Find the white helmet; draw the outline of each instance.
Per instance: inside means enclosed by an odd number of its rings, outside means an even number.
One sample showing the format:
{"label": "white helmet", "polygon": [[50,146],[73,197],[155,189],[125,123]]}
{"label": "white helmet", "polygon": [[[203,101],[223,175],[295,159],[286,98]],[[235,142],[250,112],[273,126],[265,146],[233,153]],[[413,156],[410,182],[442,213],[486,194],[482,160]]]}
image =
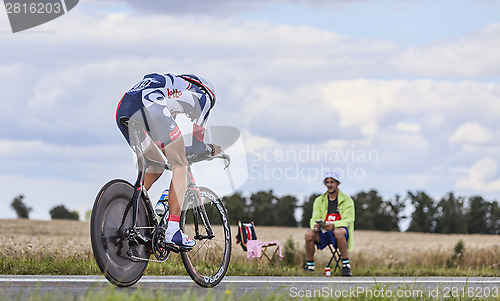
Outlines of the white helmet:
{"label": "white helmet", "polygon": [[210,101],[210,110],[215,104],[216,100],[216,96],[215,91],[212,84],[207,80],[199,76],[198,76],[191,74],[183,74],[178,76],[185,80],[194,85],[202,90]]}

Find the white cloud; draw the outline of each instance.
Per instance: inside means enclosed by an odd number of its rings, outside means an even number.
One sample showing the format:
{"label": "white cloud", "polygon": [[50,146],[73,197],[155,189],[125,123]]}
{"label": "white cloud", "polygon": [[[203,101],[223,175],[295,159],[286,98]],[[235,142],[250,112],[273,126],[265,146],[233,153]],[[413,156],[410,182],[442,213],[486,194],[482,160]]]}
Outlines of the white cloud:
{"label": "white cloud", "polygon": [[[198,73],[213,81],[218,95],[218,102],[210,119],[211,124],[233,125],[241,130],[247,154],[256,148],[299,151],[312,146],[322,150],[349,151],[352,147],[375,149],[379,155],[379,162],[355,165],[365,169],[367,177],[353,184],[354,189],[368,188],[376,183],[382,191],[407,190],[415,182],[435,191],[448,190],[456,183],[444,183],[444,178],[456,178],[453,168],[459,165],[473,166],[478,159],[486,157],[498,162],[498,117],[500,113],[500,85],[494,81],[487,83],[484,78],[495,78],[499,69],[499,26],[494,24],[472,34],[422,47],[403,48],[395,42],[357,39],[335,32],[304,25],[284,25],[276,22],[250,21],[240,16],[230,17],[134,14],[124,9],[111,13],[101,10],[100,0],[78,4],[82,8],[38,28],[47,34],[1,35],[0,75],[2,92],[0,118],[0,161],[13,170],[19,163],[21,176],[16,178],[9,172],[5,176],[29,183],[39,176],[53,177],[52,186],[65,185],[67,179],[97,174],[102,182],[112,176],[130,175],[133,181],[134,170],[129,151],[114,122],[115,108],[122,94],[148,72]],[[297,182],[255,181],[251,189],[261,189],[262,185],[275,185],[284,189],[309,189]],[[61,165],[71,166],[71,174],[61,167],[51,166],[58,157]],[[494,177],[474,188],[494,186]],[[391,184],[377,177],[379,173],[390,179]],[[470,178],[479,179],[472,170]],[[58,184],[54,174],[62,179]]]}
{"label": "white cloud", "polygon": [[32,158],[41,159],[64,159],[64,160],[72,158],[84,160],[92,159],[109,161],[111,159],[116,158],[112,161],[117,161],[116,157],[119,153],[122,160],[125,152],[122,150],[124,149],[123,145],[113,145],[109,144],[105,145],[101,145],[79,146],[48,143],[41,140],[14,140],[0,139],[0,158],[11,160],[18,159],[31,160]]}
{"label": "white cloud", "polygon": [[497,161],[491,158],[482,158],[478,160],[477,159],[476,163],[466,170],[467,172],[467,176],[457,181],[456,187],[468,191],[491,192],[500,192],[500,178],[498,174],[498,165]]}
{"label": "white cloud", "polygon": [[396,125],[396,129],[397,129],[404,132],[416,133],[420,132],[420,126],[417,124],[410,123],[404,122],[398,122]]}
{"label": "white cloud", "polygon": [[452,135],[449,139],[451,143],[460,144],[483,144],[487,143],[492,142],[494,135],[491,131],[480,124],[476,122],[467,122],[459,127]]}
{"label": "white cloud", "polygon": [[[445,133],[453,126],[462,120],[475,117],[470,113],[481,114],[483,119],[496,128],[493,116],[500,113],[500,96],[496,93],[497,85],[492,89],[491,85],[471,82],[434,82],[427,80],[406,81],[400,80],[375,80],[360,79],[356,80],[333,81],[323,86],[323,93],[322,98],[325,103],[330,103],[330,109],[337,112],[342,126],[358,126],[367,137],[379,131],[381,126],[388,124],[402,125],[408,119],[415,120],[419,125],[418,130],[426,132]],[[478,94],[483,94],[484,101],[474,102]],[[416,131],[416,127],[412,125],[411,130]],[[410,129],[405,125],[406,130]]]}
{"label": "white cloud", "polygon": [[271,138],[252,134],[250,131],[246,130],[246,131],[242,133],[242,134],[245,139],[245,150],[247,154],[250,154],[254,152],[258,149],[273,149],[278,148],[282,145],[281,144]]}
{"label": "white cloud", "polygon": [[0,175],[7,176],[25,176],[34,179],[54,178],[52,180],[61,179],[69,179],[75,181],[93,181],[97,179],[105,179],[108,177],[129,175],[134,173],[134,157],[131,151],[127,146],[125,142],[123,144],[81,145],[69,145],[48,143],[40,140],[14,140],[0,139],[0,163],[2,167]]}
{"label": "white cloud", "polygon": [[[8,192],[4,195],[3,200],[0,204],[1,211],[0,218],[16,218],[15,211],[9,206],[13,198],[21,194],[24,195],[23,202],[34,210],[30,213],[30,219],[50,219],[49,211],[54,207],[62,204],[71,211],[74,210],[85,211],[91,209],[95,198],[100,188],[100,181],[81,181],[75,180],[70,177],[64,178],[55,178],[49,177],[39,178],[21,175],[0,175],[0,181],[8,188]],[[105,183],[103,179],[102,185]]]}
{"label": "white cloud", "polygon": [[457,39],[442,41],[427,47],[418,48],[412,47],[397,55],[390,63],[391,67],[403,73],[412,74],[419,76],[434,77],[471,78],[497,76],[500,65],[500,54],[496,49],[500,48],[500,23],[490,25],[477,31]]}
{"label": "white cloud", "polygon": [[[470,113],[474,111],[481,114],[491,127],[498,128],[493,116],[500,113],[500,99],[490,85],[470,82],[434,82],[427,80],[408,81],[398,80],[379,80],[358,79],[352,80],[332,81],[300,86],[296,88],[262,86],[251,90],[243,101],[244,105],[241,109],[240,121],[262,136],[273,137],[278,140],[284,137],[289,141],[321,141],[325,139],[339,139],[352,140],[369,139],[380,131],[386,131],[394,127],[401,131],[435,136],[439,139],[447,138],[465,119],[471,117]],[[483,94],[486,101],[478,104],[473,102],[478,93]],[[406,120],[416,120],[410,123]]]}

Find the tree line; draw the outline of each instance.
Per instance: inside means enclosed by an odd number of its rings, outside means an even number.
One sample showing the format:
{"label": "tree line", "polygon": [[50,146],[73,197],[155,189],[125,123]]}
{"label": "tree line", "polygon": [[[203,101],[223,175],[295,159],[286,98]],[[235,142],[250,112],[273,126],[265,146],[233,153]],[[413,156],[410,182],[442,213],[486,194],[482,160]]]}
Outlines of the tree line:
{"label": "tree line", "polygon": [[[79,213],[76,211],[70,211],[63,205],[58,205],[50,210],[49,213],[52,219],[62,219],[79,220]],[[29,219],[29,215],[33,208],[27,206],[23,201],[24,197],[23,195],[19,195],[12,200],[11,207],[17,213],[18,218],[22,218]]]}
{"label": "tree line", "polygon": [[437,201],[434,200],[422,190],[415,193],[408,192],[408,197],[415,210],[411,217],[411,221],[409,226],[408,231],[419,232],[442,233],[466,233],[473,234],[477,233],[488,234],[500,234],[500,207],[498,201],[488,201],[480,196],[473,196],[466,199],[451,192]]}
{"label": "tree line", "polygon": [[[409,221],[409,227],[405,231],[416,232],[441,233],[500,234],[500,207],[498,201],[489,201],[480,196],[465,197],[456,196],[452,191],[437,201],[423,191],[407,192],[406,196],[395,195],[392,199],[384,200],[375,189],[369,191],[362,191],[352,196],[355,204],[355,229],[364,230],[393,231],[400,231],[401,221]],[[252,221],[257,225],[268,226],[301,227],[309,227],[309,222],[312,215],[313,202],[320,194],[311,194],[300,205],[298,199],[294,195],[276,196],[273,190],[256,192],[247,197],[240,192],[221,198],[228,211],[231,224],[236,224],[240,221],[245,222]],[[68,210],[62,204],[51,209],[49,213],[52,219],[79,219],[78,212]],[[24,204],[22,194],[13,200],[11,206],[16,212],[19,218],[28,218],[32,209]],[[297,218],[296,213],[299,208],[302,212],[301,217]],[[413,211],[408,217],[405,212]]]}
{"label": "tree line", "polygon": [[[400,231],[401,221],[409,219],[409,228],[405,231],[416,232],[441,233],[500,234],[500,207],[498,201],[488,201],[480,196],[473,196],[468,198],[456,196],[451,192],[437,201],[423,191],[409,192],[404,196],[396,195],[393,199],[385,200],[374,190],[362,191],[352,196],[355,204],[355,229],[364,230],[393,231]],[[271,191],[260,191],[247,198],[238,192],[230,196],[224,197],[222,200],[228,211],[231,223],[236,225],[238,221],[252,221],[257,225],[294,227],[295,226],[309,227],[310,220],[314,201],[320,194],[311,194],[300,206],[296,197],[289,195],[278,197]],[[302,208],[302,215],[300,220],[296,220],[295,213],[297,208]],[[414,211],[408,217],[405,213],[413,207]]]}

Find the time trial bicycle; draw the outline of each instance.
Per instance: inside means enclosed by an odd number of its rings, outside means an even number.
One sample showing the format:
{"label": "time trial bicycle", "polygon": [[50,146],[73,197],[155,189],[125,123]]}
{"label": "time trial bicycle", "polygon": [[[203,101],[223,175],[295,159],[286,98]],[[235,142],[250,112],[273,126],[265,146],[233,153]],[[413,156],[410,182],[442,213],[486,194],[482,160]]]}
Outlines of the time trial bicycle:
{"label": "time trial bicycle", "polygon": [[[137,121],[127,117],[122,117],[119,122],[128,127],[133,149],[137,157],[138,175],[134,185],[122,179],[115,179],[105,184],[99,192],[93,206],[90,225],[91,240],[94,257],[100,270],[111,283],[118,286],[131,286],[140,280],[149,262],[166,262],[171,252],[180,253],[182,261],[190,277],[199,285],[205,287],[212,287],[218,284],[226,274],[231,256],[231,236],[230,225],[226,209],[218,196],[211,190],[205,187],[198,187],[192,174],[191,165],[197,160],[188,160],[188,177],[184,203],[180,218],[180,228],[190,237],[196,241],[196,245],[191,249],[169,245],[164,242],[168,213],[160,218],[155,215],[152,204],[144,185],[144,175],[148,166],[158,166],[170,171],[170,165],[166,162],[159,162],[148,158],[144,155],[139,139],[142,129]],[[228,167],[230,163],[230,155],[223,154],[204,158],[204,160],[223,159]]]}

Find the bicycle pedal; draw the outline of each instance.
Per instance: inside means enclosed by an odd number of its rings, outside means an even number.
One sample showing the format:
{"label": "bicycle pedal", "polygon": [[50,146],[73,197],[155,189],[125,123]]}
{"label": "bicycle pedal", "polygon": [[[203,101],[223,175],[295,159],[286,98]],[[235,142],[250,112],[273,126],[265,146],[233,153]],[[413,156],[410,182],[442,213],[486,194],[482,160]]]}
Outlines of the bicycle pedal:
{"label": "bicycle pedal", "polygon": [[179,247],[180,252],[189,252],[192,248],[193,247]]}
{"label": "bicycle pedal", "polygon": [[166,243],[165,246],[168,250],[176,253],[183,252],[187,252],[191,250],[192,248],[193,247],[179,246],[178,246],[174,244],[170,243]]}

